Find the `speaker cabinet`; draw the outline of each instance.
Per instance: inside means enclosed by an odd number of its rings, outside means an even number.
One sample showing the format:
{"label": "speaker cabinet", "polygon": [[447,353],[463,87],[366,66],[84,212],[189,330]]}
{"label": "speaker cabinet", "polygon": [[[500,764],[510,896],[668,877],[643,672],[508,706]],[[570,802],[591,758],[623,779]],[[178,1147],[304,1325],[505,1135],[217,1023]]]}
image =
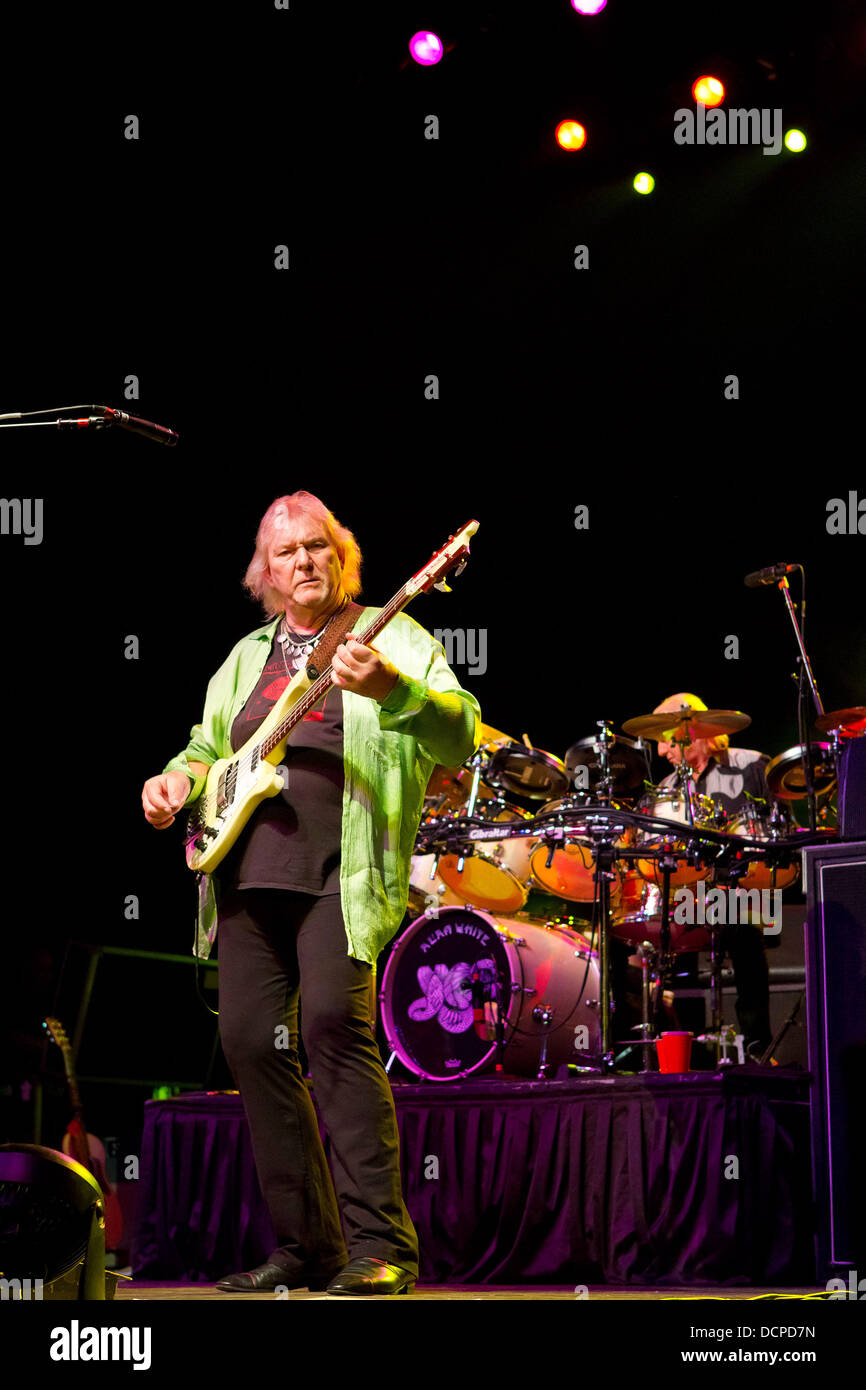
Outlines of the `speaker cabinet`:
{"label": "speaker cabinet", "polygon": [[866,1277],[866,1186],[862,1163],[863,1149],[860,1134],[866,1114],[866,839],[856,842],[810,847],[803,851],[807,901],[806,936],[806,971],[810,1070],[814,1076],[811,1095],[813,1174],[817,1218],[816,1253],[819,1278],[839,1277],[851,1269]]}
{"label": "speaker cabinet", "polygon": [[840,783],[838,807],[840,834],[847,839],[863,839],[866,835],[866,735],[848,741],[842,752],[840,760]]}

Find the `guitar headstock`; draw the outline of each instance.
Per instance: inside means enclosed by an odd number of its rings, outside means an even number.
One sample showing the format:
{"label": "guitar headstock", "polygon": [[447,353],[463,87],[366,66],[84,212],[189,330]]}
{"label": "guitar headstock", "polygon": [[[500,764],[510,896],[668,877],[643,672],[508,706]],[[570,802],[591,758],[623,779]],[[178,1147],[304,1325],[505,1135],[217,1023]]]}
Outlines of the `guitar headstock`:
{"label": "guitar headstock", "polygon": [[65,1053],[71,1052],[71,1045],[62,1024],[56,1018],[49,1016],[43,1022],[43,1026],[51,1037],[54,1043]]}
{"label": "guitar headstock", "polygon": [[455,535],[450,537],[444,546],[436,552],[426,566],[415,575],[406,585],[406,593],[411,596],[419,592],[428,592],[432,585],[448,593],[448,586],[444,584],[444,578],[452,570],[459,566],[455,572],[460,573],[469,554],[469,543],[472,536],[478,531],[479,521],[473,520],[468,523]]}

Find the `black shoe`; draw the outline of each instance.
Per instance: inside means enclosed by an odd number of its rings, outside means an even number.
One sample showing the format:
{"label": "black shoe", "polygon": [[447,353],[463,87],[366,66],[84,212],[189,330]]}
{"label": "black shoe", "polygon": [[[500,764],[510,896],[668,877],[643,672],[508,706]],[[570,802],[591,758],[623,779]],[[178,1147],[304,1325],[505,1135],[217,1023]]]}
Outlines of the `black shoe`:
{"label": "black shoe", "polygon": [[404,1269],[376,1258],[355,1258],[327,1285],[327,1293],[334,1295],[385,1295],[410,1293],[414,1288],[416,1276]]}
{"label": "black shoe", "polygon": [[315,1275],[291,1274],[281,1266],[271,1263],[266,1263],[251,1271],[228,1275],[216,1283],[215,1287],[221,1291],[236,1292],[259,1292],[272,1291],[279,1287],[288,1289],[307,1288],[313,1291],[323,1291],[333,1275]]}

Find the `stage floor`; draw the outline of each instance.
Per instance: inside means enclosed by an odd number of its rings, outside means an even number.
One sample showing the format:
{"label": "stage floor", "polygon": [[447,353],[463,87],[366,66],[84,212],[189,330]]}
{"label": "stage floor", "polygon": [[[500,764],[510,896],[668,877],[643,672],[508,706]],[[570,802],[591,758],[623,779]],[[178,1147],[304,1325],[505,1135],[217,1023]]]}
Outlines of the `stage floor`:
{"label": "stage floor", "polygon": [[[729,1288],[666,1287],[657,1289],[612,1288],[608,1285],[589,1286],[586,1298],[595,1302],[623,1301],[638,1302],[655,1301],[736,1300],[751,1301],[769,1297],[799,1298],[826,1292],[823,1287]],[[532,1287],[417,1285],[412,1295],[396,1297],[377,1296],[373,1301],[405,1302],[408,1296],[417,1301],[575,1301],[574,1287]],[[273,1293],[245,1294],[225,1293],[208,1284],[163,1284],[120,1280],[114,1301],[276,1301]],[[332,1303],[355,1301],[370,1302],[370,1297],[331,1296],[302,1289],[289,1291],[286,1297],[292,1301],[325,1301]]]}

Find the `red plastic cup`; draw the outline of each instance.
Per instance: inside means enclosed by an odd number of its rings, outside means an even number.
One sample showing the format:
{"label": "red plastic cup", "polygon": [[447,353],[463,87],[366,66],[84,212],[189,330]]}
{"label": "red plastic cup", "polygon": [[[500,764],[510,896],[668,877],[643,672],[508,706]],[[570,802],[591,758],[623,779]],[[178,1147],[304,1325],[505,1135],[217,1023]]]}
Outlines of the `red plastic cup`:
{"label": "red plastic cup", "polygon": [[691,1051],[694,1033],[686,1031],[670,1031],[662,1033],[656,1041],[659,1070],[663,1073],[676,1073],[687,1072],[690,1068]]}

